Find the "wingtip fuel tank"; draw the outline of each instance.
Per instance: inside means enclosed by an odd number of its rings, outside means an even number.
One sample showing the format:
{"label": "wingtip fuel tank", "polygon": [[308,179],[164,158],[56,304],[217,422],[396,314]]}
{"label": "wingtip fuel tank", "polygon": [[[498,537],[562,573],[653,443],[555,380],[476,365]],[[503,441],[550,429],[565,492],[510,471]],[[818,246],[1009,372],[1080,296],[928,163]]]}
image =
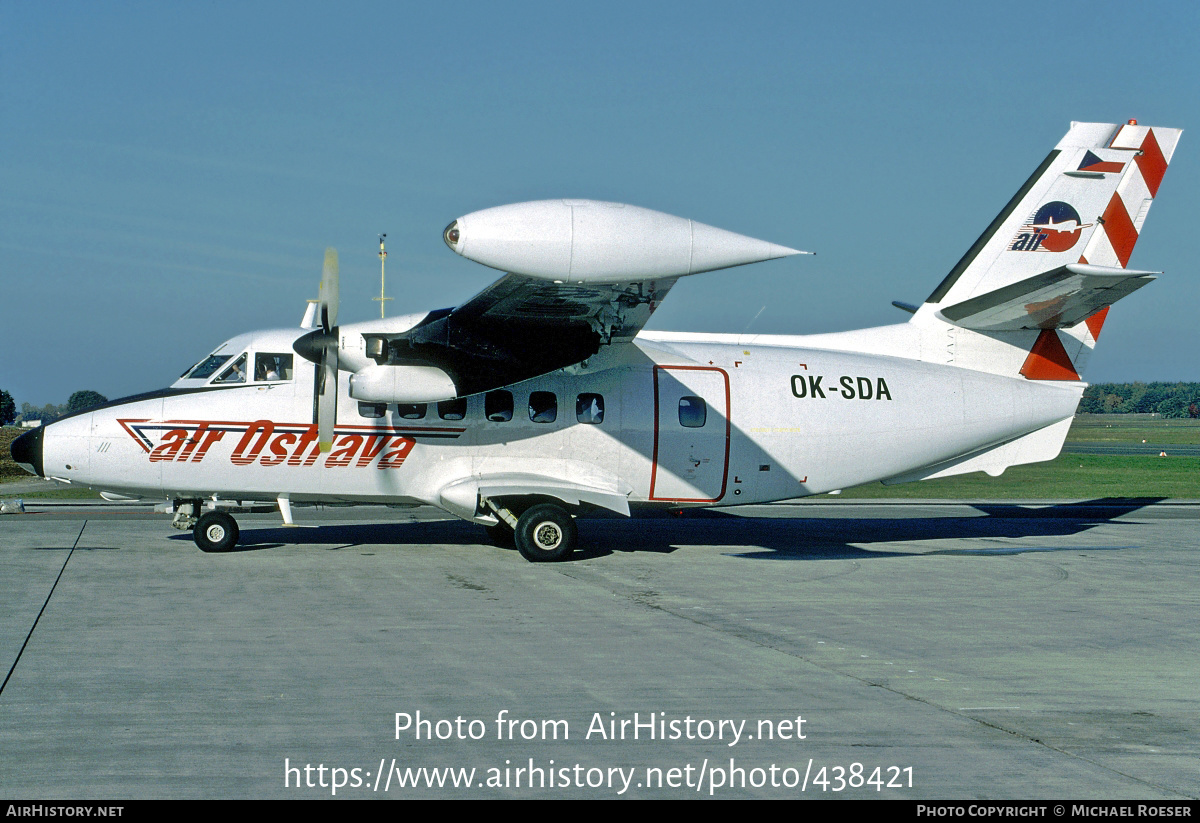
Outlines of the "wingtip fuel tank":
{"label": "wingtip fuel tank", "polygon": [[800,251],[661,212],[625,204],[586,200],[544,200],[494,207],[462,216],[445,228],[443,236],[448,246],[461,256],[490,267],[517,274],[550,280],[580,283],[622,282],[633,279],[677,277],[805,253]]}

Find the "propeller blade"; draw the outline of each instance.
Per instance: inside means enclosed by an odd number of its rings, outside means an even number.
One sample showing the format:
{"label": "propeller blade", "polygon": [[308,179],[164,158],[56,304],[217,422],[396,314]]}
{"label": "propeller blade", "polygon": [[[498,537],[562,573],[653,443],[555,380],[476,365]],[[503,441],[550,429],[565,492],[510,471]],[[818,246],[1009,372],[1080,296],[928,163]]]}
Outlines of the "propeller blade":
{"label": "propeller blade", "polygon": [[326,347],[323,352],[322,361],[318,366],[320,377],[319,393],[317,401],[318,446],[320,452],[326,453],[331,450],[336,420],[338,385],[337,348],[335,339],[334,345]]}
{"label": "propeller blade", "polygon": [[338,258],[336,249],[329,247],[325,252],[323,271],[319,291],[319,317],[324,331],[328,333],[337,323],[339,296],[339,283]]}

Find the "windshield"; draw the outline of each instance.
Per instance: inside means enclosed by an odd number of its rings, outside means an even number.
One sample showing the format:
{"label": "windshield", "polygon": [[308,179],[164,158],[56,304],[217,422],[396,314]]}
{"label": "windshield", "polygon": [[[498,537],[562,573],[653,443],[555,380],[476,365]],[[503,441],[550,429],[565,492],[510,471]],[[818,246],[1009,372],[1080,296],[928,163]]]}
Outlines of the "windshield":
{"label": "windshield", "polygon": [[212,381],[214,385],[221,384],[238,384],[246,382],[246,355],[244,352],[235,362],[221,373],[221,375]]}
{"label": "windshield", "polygon": [[206,379],[216,372],[218,368],[228,360],[231,355],[214,355],[209,356],[198,363],[181,376],[188,379]]}

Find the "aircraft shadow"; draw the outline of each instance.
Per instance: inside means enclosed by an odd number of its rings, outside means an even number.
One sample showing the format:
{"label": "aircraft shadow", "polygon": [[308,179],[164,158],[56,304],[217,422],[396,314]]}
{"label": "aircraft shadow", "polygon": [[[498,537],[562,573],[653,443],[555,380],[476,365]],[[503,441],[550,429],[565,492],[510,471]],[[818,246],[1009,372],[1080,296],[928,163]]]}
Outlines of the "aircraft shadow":
{"label": "aircraft shadow", "polygon": [[[697,510],[678,517],[656,512],[633,518],[587,517],[580,519],[580,548],[571,559],[577,561],[627,552],[671,553],[684,546],[729,547],[733,556],[749,559],[798,560],[865,559],[920,556],[1001,556],[1033,552],[1118,550],[1131,546],[1026,545],[961,547],[903,551],[869,545],[902,542],[1070,537],[1158,502],[1165,498],[1107,498],[1083,502],[1054,504],[1033,508],[1018,504],[963,504],[983,514],[903,518],[831,517],[749,517],[731,511]],[[398,523],[366,523],[242,529],[238,551],[261,551],[290,545],[323,546],[332,551],[368,546],[407,545],[491,545],[481,527],[457,519]],[[191,540],[182,533],[169,539]]]}
{"label": "aircraft shadow", "polygon": [[[324,546],[333,551],[369,546],[406,545],[457,545],[488,544],[483,529],[474,524],[458,520],[392,523],[360,523],[288,527],[274,526],[259,528],[249,524],[241,525],[239,542],[232,552],[260,551],[292,545],[307,546]],[[189,533],[170,536],[171,540],[192,540]]]}
{"label": "aircraft shadow", "polygon": [[751,559],[790,560],[849,559],[931,556],[1001,556],[1035,552],[1120,550],[1131,546],[1104,547],[1069,545],[1048,545],[970,546],[904,551],[870,548],[869,544],[924,541],[1053,538],[1073,536],[1158,502],[1165,498],[1107,498],[1077,503],[1062,503],[1033,507],[1017,504],[963,502],[983,515],[939,516],[892,519],[847,517],[745,518],[731,511],[703,511],[694,516],[708,521],[700,542],[705,545],[723,545],[722,537],[739,538],[743,549],[749,544],[760,550],[735,552],[735,556]]}

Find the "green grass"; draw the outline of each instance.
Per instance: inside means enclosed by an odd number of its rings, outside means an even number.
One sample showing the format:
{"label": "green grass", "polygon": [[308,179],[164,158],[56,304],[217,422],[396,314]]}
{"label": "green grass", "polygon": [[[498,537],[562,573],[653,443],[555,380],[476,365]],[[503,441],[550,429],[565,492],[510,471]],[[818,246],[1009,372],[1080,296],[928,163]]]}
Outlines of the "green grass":
{"label": "green grass", "polygon": [[31,476],[26,472],[11,459],[10,450],[11,442],[26,430],[18,428],[5,426],[0,428],[0,484],[6,480],[27,479]]}
{"label": "green grass", "polygon": [[1080,415],[1075,419],[1067,438],[1067,443],[1141,444],[1143,440],[1148,444],[1200,444],[1200,420],[1172,418],[1168,419],[1153,417],[1146,415]]}
{"label": "green grass", "polygon": [[1052,461],[1011,467],[999,477],[993,478],[979,472],[958,476],[890,486],[874,483],[845,490],[839,497],[849,499],[895,498],[956,499],[1080,499],[1154,497],[1200,499],[1200,457],[1178,457],[1079,455],[1064,454]]}

